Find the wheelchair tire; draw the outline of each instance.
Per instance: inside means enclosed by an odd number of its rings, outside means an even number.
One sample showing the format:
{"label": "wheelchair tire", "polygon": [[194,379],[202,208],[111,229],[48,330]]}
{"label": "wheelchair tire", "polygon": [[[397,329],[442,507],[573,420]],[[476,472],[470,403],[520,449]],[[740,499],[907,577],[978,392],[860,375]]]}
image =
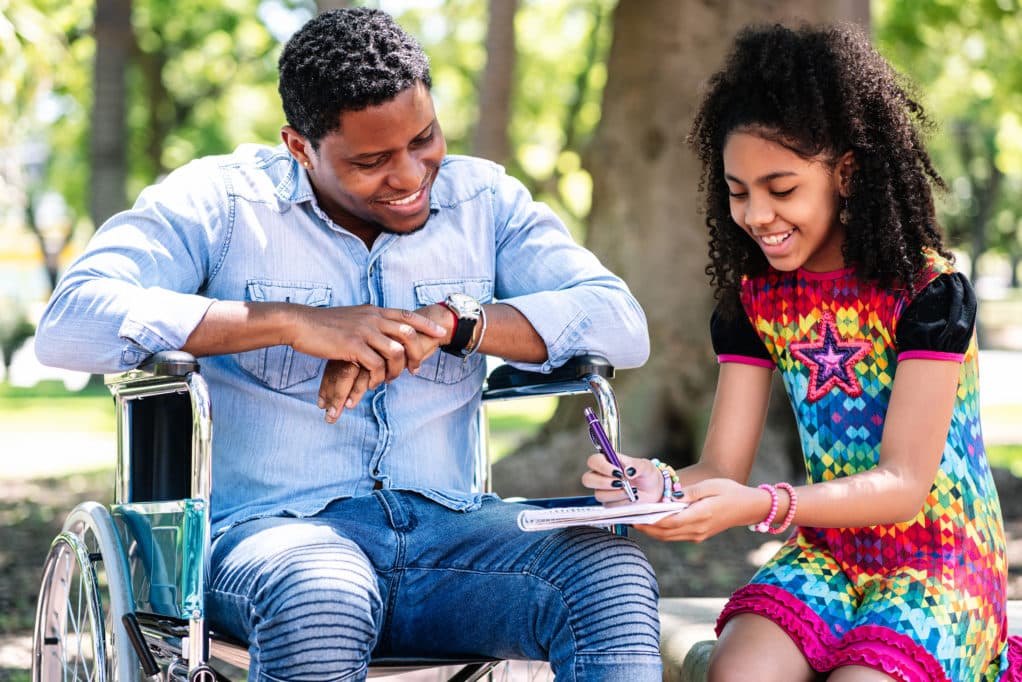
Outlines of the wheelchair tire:
{"label": "wheelchair tire", "polygon": [[98,575],[85,542],[73,533],[63,532],[53,541],[45,563],[33,639],[32,678],[34,682],[54,682],[67,680],[105,682],[112,679]]}
{"label": "wheelchair tire", "polygon": [[126,561],[108,510],[98,502],[84,502],[68,513],[61,533],[55,538],[45,561],[33,632],[32,681],[39,682],[88,680],[92,682],[137,682],[142,679],[138,660],[129,644],[120,618],[129,609],[131,588],[126,581]]}

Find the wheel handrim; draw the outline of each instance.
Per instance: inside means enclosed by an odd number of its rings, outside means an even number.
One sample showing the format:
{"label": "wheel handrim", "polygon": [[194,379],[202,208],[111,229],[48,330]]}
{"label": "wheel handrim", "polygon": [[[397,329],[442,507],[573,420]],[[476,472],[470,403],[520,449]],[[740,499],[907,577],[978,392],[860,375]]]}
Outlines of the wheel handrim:
{"label": "wheel handrim", "polygon": [[97,578],[90,555],[82,539],[72,533],[60,533],[53,543],[45,564],[43,582],[37,614],[33,646],[33,679],[39,682],[75,681],[104,682],[108,679],[107,672],[106,639]]}

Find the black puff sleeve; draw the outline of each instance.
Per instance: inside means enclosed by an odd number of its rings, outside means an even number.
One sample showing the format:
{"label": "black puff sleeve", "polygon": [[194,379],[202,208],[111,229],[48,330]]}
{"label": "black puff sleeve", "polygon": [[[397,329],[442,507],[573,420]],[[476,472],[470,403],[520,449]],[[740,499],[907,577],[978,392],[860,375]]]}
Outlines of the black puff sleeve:
{"label": "black puff sleeve", "polygon": [[967,278],[962,273],[952,273],[939,276],[923,289],[907,306],[897,324],[895,341],[900,356],[908,351],[964,354],[969,347],[977,315],[977,302],[975,294]]}
{"label": "black puff sleeve", "polygon": [[773,366],[774,363],[762,340],[756,332],[747,316],[743,314],[731,315],[722,314],[719,304],[711,316],[710,325],[711,339],[714,350],[718,357],[737,356],[763,361],[752,364]]}

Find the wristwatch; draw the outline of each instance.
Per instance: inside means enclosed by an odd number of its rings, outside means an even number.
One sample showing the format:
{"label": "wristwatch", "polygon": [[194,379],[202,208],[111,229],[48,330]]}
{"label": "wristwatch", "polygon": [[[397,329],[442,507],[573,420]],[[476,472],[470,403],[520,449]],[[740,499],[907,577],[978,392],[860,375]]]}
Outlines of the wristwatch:
{"label": "wristwatch", "polygon": [[482,312],[480,303],[472,297],[463,293],[452,293],[441,303],[455,315],[456,322],[450,343],[440,346],[440,350],[452,355],[464,358],[470,354],[468,347],[476,327],[480,320]]}

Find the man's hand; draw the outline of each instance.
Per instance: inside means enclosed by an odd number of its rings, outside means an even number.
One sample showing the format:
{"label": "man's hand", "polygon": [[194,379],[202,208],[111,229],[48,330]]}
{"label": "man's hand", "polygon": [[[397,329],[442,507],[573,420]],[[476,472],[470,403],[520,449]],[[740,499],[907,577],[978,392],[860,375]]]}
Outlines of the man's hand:
{"label": "man's hand", "polygon": [[327,364],[322,378],[318,396],[318,408],[326,410],[325,417],[326,421],[331,424],[335,423],[345,409],[350,409],[355,407],[369,388],[370,378],[369,372],[350,362],[335,360],[329,360]]}
{"label": "man's hand", "polygon": [[[448,342],[453,331],[453,318],[449,309],[437,304],[418,309],[414,313],[384,309],[375,309],[385,313],[400,312],[421,324],[408,326],[412,333],[408,334],[406,329],[399,330],[400,339],[392,339],[399,344],[404,358],[404,367],[416,374],[421,363],[436,351],[441,344]],[[374,381],[370,370],[350,361],[331,359],[327,364],[322,378],[318,396],[318,406],[326,411],[325,418],[328,423],[335,424],[343,411],[355,407],[369,388],[375,388],[381,381]],[[386,381],[392,380],[391,371],[400,366],[399,359],[387,361]],[[390,349],[396,352],[399,345],[390,345]],[[421,331],[424,324],[427,331]],[[436,329],[442,330],[437,336]]]}
{"label": "man's hand", "polygon": [[[295,314],[295,322],[287,341],[297,351],[330,360],[340,360],[353,364],[368,373],[367,388],[375,388],[385,381],[393,380],[405,369],[415,373],[424,359],[448,336],[449,330],[426,317],[410,311],[364,305],[351,307],[324,308],[298,307]],[[432,341],[423,344],[423,337]]]}
{"label": "man's hand", "polygon": [[450,342],[454,331],[454,327],[456,323],[454,314],[445,306],[438,303],[419,308],[414,312],[418,315],[426,318],[445,330],[444,335],[439,337],[420,334],[417,339],[423,359],[428,357],[438,350],[440,346]]}

